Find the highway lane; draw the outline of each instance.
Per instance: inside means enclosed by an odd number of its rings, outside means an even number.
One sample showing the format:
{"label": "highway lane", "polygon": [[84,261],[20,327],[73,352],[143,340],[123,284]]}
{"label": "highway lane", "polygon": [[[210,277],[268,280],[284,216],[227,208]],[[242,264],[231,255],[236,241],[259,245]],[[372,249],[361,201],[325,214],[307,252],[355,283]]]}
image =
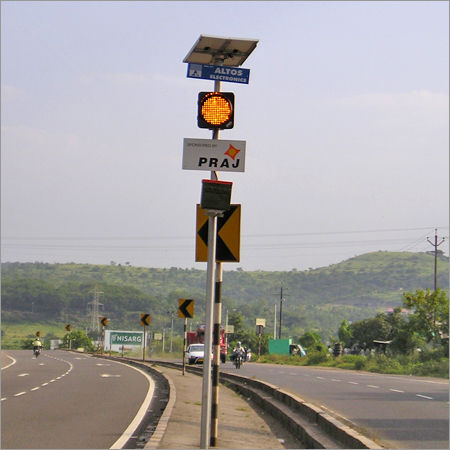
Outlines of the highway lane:
{"label": "highway lane", "polygon": [[302,398],[322,407],[326,411],[341,417],[356,425],[357,429],[372,438],[379,439],[390,448],[448,448],[449,440],[449,380],[420,377],[390,375],[325,368],[246,363],[237,371],[228,361],[221,370],[227,371],[263,380],[297,394]]}
{"label": "highway lane", "polygon": [[17,362],[2,371],[1,418],[1,448],[56,448],[60,449],[75,448],[109,448],[123,445],[137,426],[133,421],[139,413],[147,410],[154,384],[145,374],[127,365],[86,355],[59,351],[44,351],[38,359],[34,358],[31,351],[7,351]]}

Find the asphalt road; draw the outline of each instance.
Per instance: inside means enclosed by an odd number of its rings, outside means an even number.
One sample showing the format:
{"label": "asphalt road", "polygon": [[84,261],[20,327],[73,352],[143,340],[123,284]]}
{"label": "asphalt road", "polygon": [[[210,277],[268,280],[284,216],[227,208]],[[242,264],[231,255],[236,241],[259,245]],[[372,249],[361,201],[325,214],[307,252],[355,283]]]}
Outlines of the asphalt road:
{"label": "asphalt road", "polygon": [[256,378],[283,388],[316,405],[355,424],[357,429],[369,437],[381,440],[387,447],[394,448],[436,449],[449,448],[449,380],[433,378],[377,374],[365,372],[320,368],[245,363],[241,369],[235,369],[230,362],[221,366],[221,370]]}
{"label": "asphalt road", "polygon": [[17,362],[5,368],[8,359],[2,356],[1,405],[1,448],[10,448],[83,449],[121,447],[131,435],[141,418],[139,414],[147,410],[154,386],[153,381],[144,373],[124,364],[80,354],[58,351],[44,351],[38,358],[34,358],[31,351],[6,351]]}

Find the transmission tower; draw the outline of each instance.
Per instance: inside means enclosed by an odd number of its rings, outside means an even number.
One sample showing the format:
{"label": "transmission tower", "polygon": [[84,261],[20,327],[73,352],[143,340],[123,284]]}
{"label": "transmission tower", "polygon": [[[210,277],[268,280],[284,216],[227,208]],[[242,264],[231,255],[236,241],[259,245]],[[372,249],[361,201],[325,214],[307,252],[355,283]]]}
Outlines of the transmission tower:
{"label": "transmission tower", "polygon": [[100,332],[99,315],[99,306],[103,307],[103,303],[99,303],[99,295],[104,293],[102,291],[98,291],[97,285],[94,290],[89,292],[94,294],[94,298],[92,302],[88,303],[88,305],[91,305],[91,324],[90,329],[91,331],[99,333]]}

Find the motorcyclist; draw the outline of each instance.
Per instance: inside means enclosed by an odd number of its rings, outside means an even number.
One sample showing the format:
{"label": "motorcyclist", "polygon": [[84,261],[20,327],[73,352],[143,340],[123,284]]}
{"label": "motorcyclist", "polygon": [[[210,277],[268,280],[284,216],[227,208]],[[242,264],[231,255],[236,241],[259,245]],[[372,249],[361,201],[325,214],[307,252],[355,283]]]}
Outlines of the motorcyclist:
{"label": "motorcyclist", "polygon": [[245,353],[244,348],[241,343],[242,342],[238,341],[236,346],[234,349],[232,354],[230,358],[233,362],[234,360],[239,353],[242,357],[243,362]]}
{"label": "motorcyclist", "polygon": [[37,351],[39,353],[40,353],[43,345],[39,337],[37,337],[32,343],[33,347],[33,351],[35,355]]}

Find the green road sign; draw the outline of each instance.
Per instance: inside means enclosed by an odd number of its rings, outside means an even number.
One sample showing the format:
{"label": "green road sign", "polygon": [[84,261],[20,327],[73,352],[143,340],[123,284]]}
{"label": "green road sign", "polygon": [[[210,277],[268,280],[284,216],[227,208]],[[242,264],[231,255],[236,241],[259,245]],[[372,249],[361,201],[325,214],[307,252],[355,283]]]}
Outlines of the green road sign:
{"label": "green road sign", "polygon": [[116,345],[137,346],[143,346],[143,332],[123,332],[117,331],[115,332],[111,332],[111,339],[110,341],[111,345]]}

